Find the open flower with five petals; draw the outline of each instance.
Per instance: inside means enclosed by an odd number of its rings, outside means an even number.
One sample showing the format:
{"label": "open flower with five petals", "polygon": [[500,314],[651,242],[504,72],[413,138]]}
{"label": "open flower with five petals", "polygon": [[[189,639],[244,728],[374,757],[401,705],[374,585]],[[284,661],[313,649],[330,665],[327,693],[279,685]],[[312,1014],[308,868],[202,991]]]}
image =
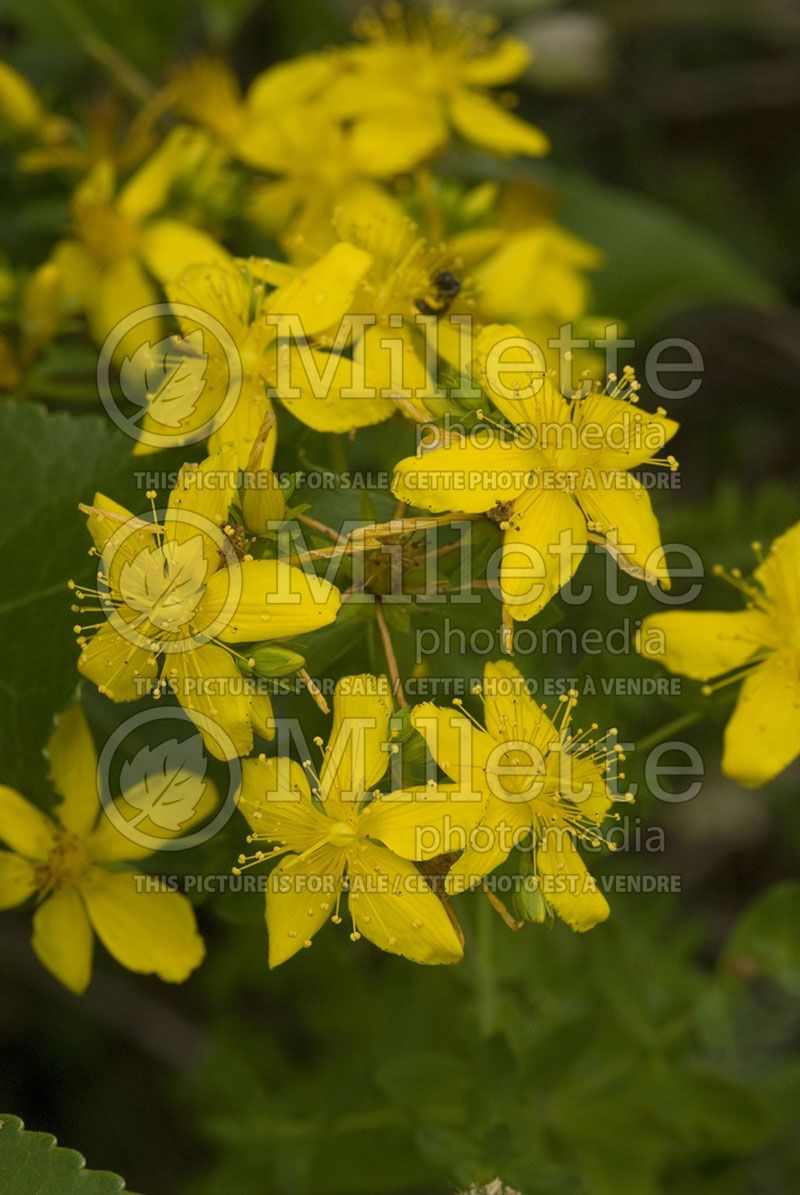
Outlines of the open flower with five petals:
{"label": "open flower with five petals", "polygon": [[630,369],[605,389],[597,387],[570,400],[560,394],[545,371],[536,346],[512,326],[491,325],[477,336],[475,370],[485,392],[509,423],[430,437],[416,456],[402,459],[395,468],[392,490],[397,497],[432,512],[486,513],[497,521],[504,535],[498,588],[512,618],[524,621],[534,616],[574,574],[591,536],[603,544],[628,571],[669,589],[669,580],[658,526],[647,491],[631,471],[647,463],[677,468],[674,458],[658,455],[679,426],[661,410],[651,413],[638,410],[638,383]]}
{"label": "open flower with five petals", "polygon": [[730,683],[743,681],[732,717],[725,728],[722,772],[747,787],[756,788],[768,782],[800,755],[800,522],[776,539],[764,558],[759,545],[754,546],[761,559],[751,577],[744,578],[740,570],[715,570],[744,594],[747,604],[742,611],[701,611],[673,610],[649,616],[641,624],[640,651],[649,658],[656,658],[672,671],[703,682],[708,693]]}
{"label": "open flower with five petals", "polygon": [[333,725],[319,777],[311,786],[303,767],[288,758],[261,757],[244,761],[240,807],[254,831],[248,841],[272,844],[272,849],[240,857],[239,868],[279,856],[280,861],[270,874],[266,906],[270,967],[278,966],[304,947],[330,918],[339,923],[342,893],[347,890],[353,940],[365,937],[384,950],[424,964],[455,963],[463,956],[462,936],[453,917],[412,861],[430,858],[451,848],[450,835],[472,825],[477,814],[475,803],[450,801],[452,786],[380,793],[374,791],[388,770],[392,746],[389,726],[392,704],[387,678],[364,675],[341,678],[335,689]]}
{"label": "open flower with five petals", "polygon": [[[190,902],[178,892],[138,890],[133,872],[123,865],[144,859],[153,852],[126,838],[101,808],[97,786],[97,758],[90,730],[80,707],[73,707],[60,716],[48,746],[51,780],[61,799],[53,817],[47,815],[12,788],[0,785],[0,839],[7,849],[0,849],[0,908],[15,907],[35,895],[37,903],[33,919],[33,949],[44,966],[64,985],[80,995],[91,979],[94,933],[119,964],[135,972],[152,973],[169,982],[183,982],[204,958],[204,947]],[[207,780],[203,795],[185,829],[207,815],[218,798]],[[147,821],[140,827],[165,838],[165,833]],[[125,805],[124,792],[117,803]]]}
{"label": "open flower with five petals", "polygon": [[398,3],[387,3],[380,12],[365,11],[353,28],[363,44],[348,48],[344,55],[345,68],[325,92],[325,100],[332,110],[355,122],[363,140],[407,142],[419,161],[446,147],[453,129],[468,142],[503,157],[515,154],[540,156],[548,152],[549,140],[541,130],[520,119],[494,99],[489,89],[517,80],[527,65],[530,53],[522,42],[511,37],[497,38],[494,19],[473,13],[456,12],[442,4],[426,14]]}
{"label": "open flower with five petals", "polygon": [[[140,698],[152,687],[168,686],[198,725],[208,750],[222,759],[250,753],[254,731],[272,737],[272,712],[268,696],[249,689],[238,663],[250,659],[236,650],[240,644],[279,640],[333,623],[341,604],[338,590],[325,580],[281,560],[243,558],[227,521],[238,481],[236,453],[229,446],[197,466],[184,466],[161,519],[143,520],[99,493],[85,511],[99,561],[97,589],[75,585],[76,612],[100,614],[100,622],[77,628],[81,650],[78,667],[110,699],[123,702]],[[209,730],[209,719],[221,733]]]}
{"label": "open flower with five petals", "polygon": [[457,892],[473,886],[500,865],[516,848],[531,854],[527,872],[537,878],[538,890],[548,906],[575,931],[584,931],[607,918],[610,908],[578,853],[575,840],[597,847],[603,842],[602,826],[607,819],[619,817],[612,812],[613,801],[627,799],[616,795],[612,787],[613,771],[622,751],[592,737],[597,727],[575,730],[571,722],[577,695],[564,695],[553,719],[528,694],[523,677],[509,661],[499,661],[485,666],[482,690],[486,728],[457,708],[425,703],[414,707],[411,721],[424,738],[430,753],[461,796],[455,807],[474,797],[481,802],[479,815],[446,879],[447,890]]}

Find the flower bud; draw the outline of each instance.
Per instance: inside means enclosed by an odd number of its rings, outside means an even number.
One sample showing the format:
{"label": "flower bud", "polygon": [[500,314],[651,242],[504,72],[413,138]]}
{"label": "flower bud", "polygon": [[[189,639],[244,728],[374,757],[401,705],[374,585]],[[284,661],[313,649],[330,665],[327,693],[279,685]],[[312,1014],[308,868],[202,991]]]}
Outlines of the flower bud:
{"label": "flower bud", "polygon": [[270,527],[283,520],[285,511],[284,493],[272,471],[267,469],[260,469],[255,472],[247,474],[241,505],[245,524],[248,530],[256,536],[263,536]]}
{"label": "flower bud", "polygon": [[520,887],[513,893],[513,903],[516,914],[519,918],[529,923],[540,924],[545,922],[547,915],[547,904],[541,892],[537,877],[530,875],[523,878]]}
{"label": "flower bud", "polygon": [[303,656],[296,652],[270,644],[264,644],[253,649],[249,654],[250,658],[253,662],[253,670],[258,676],[267,677],[281,677],[294,674],[304,666],[305,661]]}
{"label": "flower bud", "polygon": [[33,134],[43,117],[43,113],[35,92],[28,82],[22,76],[6,63],[0,62],[0,140],[4,139],[4,135],[24,136]]}

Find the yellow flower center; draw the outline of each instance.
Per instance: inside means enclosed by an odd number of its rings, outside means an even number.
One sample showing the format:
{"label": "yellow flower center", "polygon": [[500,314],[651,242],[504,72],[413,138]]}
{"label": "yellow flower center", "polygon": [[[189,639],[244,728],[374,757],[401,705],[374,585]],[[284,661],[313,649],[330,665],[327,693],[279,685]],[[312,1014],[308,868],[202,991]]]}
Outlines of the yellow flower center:
{"label": "yellow flower center", "polygon": [[203,595],[208,568],[202,537],[199,533],[183,542],[168,542],[143,549],[121,567],[119,585],[122,602],[137,613],[144,614],[157,629],[168,633],[178,631],[192,620]]}
{"label": "yellow flower center", "polygon": [[52,851],[37,872],[38,887],[45,889],[54,889],[76,886],[89,869],[90,863],[88,852],[83,842],[75,835],[62,830],[57,833]]}
{"label": "yellow flower center", "polygon": [[[511,796],[517,797],[528,794],[533,797],[541,788],[540,779],[544,769],[541,763],[537,766],[535,755],[531,752],[513,748],[504,752],[499,758],[496,765],[499,770],[495,777],[496,782],[501,790]],[[518,769],[517,774],[509,774],[505,769]]]}
{"label": "yellow flower center", "polygon": [[357,832],[354,826],[347,822],[343,821],[337,821],[333,823],[327,835],[327,839],[332,845],[340,847],[348,847],[354,843],[357,837]]}

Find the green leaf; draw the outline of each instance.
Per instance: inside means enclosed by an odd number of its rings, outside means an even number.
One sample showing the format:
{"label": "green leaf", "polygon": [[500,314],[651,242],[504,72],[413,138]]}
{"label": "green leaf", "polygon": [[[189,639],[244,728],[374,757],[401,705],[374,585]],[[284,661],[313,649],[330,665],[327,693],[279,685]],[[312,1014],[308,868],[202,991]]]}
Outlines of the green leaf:
{"label": "green leaf", "polygon": [[123,1179],[109,1171],[90,1171],[85,1169],[85,1159],[76,1151],[57,1146],[55,1137],[47,1133],[26,1131],[22,1122],[17,1116],[1,1115],[0,1120],[0,1190],[19,1195],[105,1195],[128,1190]]}
{"label": "green leaf", "polygon": [[754,266],[716,236],[648,197],[608,186],[582,174],[553,171],[552,178],[560,202],[556,217],[569,230],[601,248],[606,256],[605,264],[594,280],[593,309],[604,315],[619,316],[640,339],[654,332],[671,313],[694,305],[731,301],[766,305],[780,300],[777,288]]}
{"label": "green leaf", "polygon": [[800,881],[790,880],[775,885],[753,902],[743,915],[731,935],[724,952],[723,962],[729,972],[741,978],[768,977],[795,996],[800,996]]}
{"label": "green leaf", "polygon": [[0,732],[0,782],[13,785],[30,797],[43,782],[44,764],[40,754],[50,732],[54,715],[72,700],[78,680],[70,594],[66,584],[71,577],[89,583],[95,567],[88,555],[90,544],[85,519],[77,509],[79,501],[90,501],[98,488],[119,498],[119,485],[130,468],[130,443],[98,418],[47,414],[41,406],[7,403],[0,406],[0,441],[4,446],[4,467],[0,481],[0,508],[3,512],[0,543],[3,558],[15,564],[2,570],[0,582],[0,680],[5,711]]}

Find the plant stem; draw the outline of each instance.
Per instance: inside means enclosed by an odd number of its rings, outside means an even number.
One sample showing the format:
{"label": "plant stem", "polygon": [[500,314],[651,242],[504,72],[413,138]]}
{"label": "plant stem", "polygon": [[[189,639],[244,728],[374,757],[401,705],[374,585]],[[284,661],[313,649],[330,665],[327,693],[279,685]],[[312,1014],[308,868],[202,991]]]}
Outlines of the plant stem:
{"label": "plant stem", "polygon": [[401,708],[406,704],[402,680],[401,680],[391,637],[379,597],[376,597],[375,609],[377,621],[391,678],[393,691]]}
{"label": "plant stem", "polygon": [[670,738],[675,733],[699,722],[704,716],[701,711],[693,711],[675,718],[637,743],[637,751],[647,751]]}

